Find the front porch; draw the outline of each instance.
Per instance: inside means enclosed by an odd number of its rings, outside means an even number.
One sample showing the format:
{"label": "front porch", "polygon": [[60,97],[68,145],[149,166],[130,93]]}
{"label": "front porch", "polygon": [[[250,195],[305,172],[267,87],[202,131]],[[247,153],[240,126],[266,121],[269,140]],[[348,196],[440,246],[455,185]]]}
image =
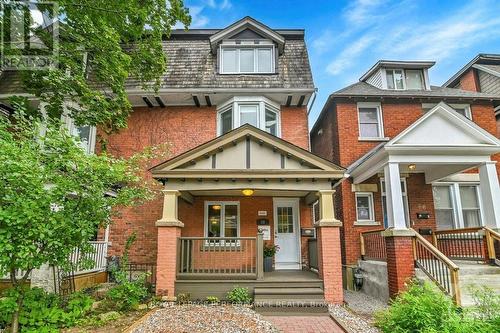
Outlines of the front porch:
{"label": "front porch", "polygon": [[[312,292],[331,302],[342,302],[339,228],[341,224],[334,215],[332,183],[343,177],[343,170],[335,165],[289,143],[249,125],[245,125],[162,164],[152,169],[153,177],[165,183],[163,216],[156,224],[158,228],[157,293],[171,295],[188,292],[192,297],[216,296],[224,300],[227,292],[236,286],[247,286],[253,293],[256,288],[264,288],[261,292],[283,292],[265,288],[293,287],[292,292]],[[274,273],[264,273],[264,245],[276,245],[280,247],[273,260]],[[318,273],[310,272],[311,267],[317,268]],[[302,283],[305,289],[299,288]]]}

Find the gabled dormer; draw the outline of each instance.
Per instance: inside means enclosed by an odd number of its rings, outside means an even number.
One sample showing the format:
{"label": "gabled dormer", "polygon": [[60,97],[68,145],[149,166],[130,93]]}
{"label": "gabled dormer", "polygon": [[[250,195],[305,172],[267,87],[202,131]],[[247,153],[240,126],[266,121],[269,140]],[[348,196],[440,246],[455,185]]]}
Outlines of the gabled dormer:
{"label": "gabled dormer", "polygon": [[433,66],[436,62],[428,61],[398,61],[380,60],[361,77],[360,81],[365,82],[380,89],[391,90],[431,90],[429,80],[428,69]]}
{"label": "gabled dormer", "polygon": [[285,38],[274,30],[259,22],[250,17],[245,17],[210,37],[211,52],[217,55],[218,69],[218,74],[272,74],[276,73],[277,67],[277,58],[284,51]]}

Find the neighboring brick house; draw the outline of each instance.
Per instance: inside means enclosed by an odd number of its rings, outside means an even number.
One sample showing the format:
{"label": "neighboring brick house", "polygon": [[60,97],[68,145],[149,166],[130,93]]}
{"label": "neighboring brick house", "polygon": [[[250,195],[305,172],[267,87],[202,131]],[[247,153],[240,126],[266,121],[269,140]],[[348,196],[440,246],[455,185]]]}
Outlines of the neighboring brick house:
{"label": "neighboring brick house", "polygon": [[[435,63],[416,61],[379,61],[356,83],[331,94],[310,133],[313,152],[346,168],[348,178],[336,185],[336,200],[337,216],[344,222],[341,229],[343,265],[355,265],[360,258],[360,233],[372,230],[407,230],[411,228],[428,235],[430,230],[486,226],[496,229],[500,228],[500,191],[495,160],[489,156],[500,151],[500,141],[495,137],[496,127],[493,110],[500,102],[500,96],[430,85],[428,70]],[[387,246],[383,251],[388,257],[392,245],[392,255],[398,255],[405,265],[397,262],[388,270],[413,269],[413,255],[400,255],[406,251],[411,254],[411,243],[404,237],[390,237],[385,239]],[[392,283],[402,287],[404,273]]]}
{"label": "neighboring brick house", "polygon": [[[496,96],[500,96],[500,54],[479,54],[463,67],[446,82],[443,85],[443,87],[448,87],[491,94]],[[500,137],[500,106],[495,106],[495,115],[497,123],[497,137]]]}

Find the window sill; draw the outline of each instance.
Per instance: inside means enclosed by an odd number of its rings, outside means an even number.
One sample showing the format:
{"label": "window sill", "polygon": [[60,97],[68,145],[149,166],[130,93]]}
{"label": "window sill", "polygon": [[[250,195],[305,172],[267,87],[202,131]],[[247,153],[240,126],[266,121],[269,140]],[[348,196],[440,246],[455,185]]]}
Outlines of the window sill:
{"label": "window sill", "polygon": [[358,137],[358,141],[389,141],[390,139],[391,138],[385,137]]}
{"label": "window sill", "polygon": [[374,221],[355,221],[354,224],[354,226],[379,226],[381,225],[380,222]]}

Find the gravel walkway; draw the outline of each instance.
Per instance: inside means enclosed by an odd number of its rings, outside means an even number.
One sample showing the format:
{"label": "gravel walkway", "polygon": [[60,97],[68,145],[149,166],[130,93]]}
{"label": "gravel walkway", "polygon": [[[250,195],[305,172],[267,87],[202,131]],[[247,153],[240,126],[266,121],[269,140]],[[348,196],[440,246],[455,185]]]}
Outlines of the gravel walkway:
{"label": "gravel walkway", "polygon": [[329,305],[329,313],[339,322],[351,332],[375,333],[379,333],[380,331],[372,325],[373,314],[378,311],[387,308],[386,304],[363,293],[344,290],[344,298],[347,305]]}
{"label": "gravel walkway", "polygon": [[248,307],[240,306],[223,305],[219,306],[201,305],[167,305],[166,307],[158,310],[151,315],[130,333],[165,333],[169,332],[176,333],[218,332],[223,333],[237,333],[241,332],[250,333],[273,333],[278,332],[274,326]]}

